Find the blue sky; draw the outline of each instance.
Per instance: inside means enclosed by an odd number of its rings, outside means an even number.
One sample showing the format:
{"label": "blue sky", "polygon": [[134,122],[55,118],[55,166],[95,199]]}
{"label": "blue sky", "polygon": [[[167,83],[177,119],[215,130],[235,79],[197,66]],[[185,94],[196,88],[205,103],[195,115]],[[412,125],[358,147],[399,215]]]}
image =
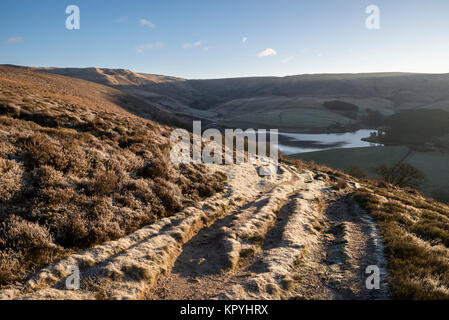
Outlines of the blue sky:
{"label": "blue sky", "polygon": [[[138,72],[172,75],[187,78],[215,78],[272,75],[277,76],[308,73],[375,72],[388,71],[399,71],[441,73],[449,73],[449,0],[443,0],[278,0],[113,0],[13,0],[1,0],[0,5],[0,64],[12,64],[36,66],[125,68]],[[81,30],[66,30],[65,23],[67,16],[65,10],[68,5],[78,5],[81,15]],[[368,5],[377,5],[380,10],[380,30],[368,30],[365,26],[366,15],[365,10]]]}

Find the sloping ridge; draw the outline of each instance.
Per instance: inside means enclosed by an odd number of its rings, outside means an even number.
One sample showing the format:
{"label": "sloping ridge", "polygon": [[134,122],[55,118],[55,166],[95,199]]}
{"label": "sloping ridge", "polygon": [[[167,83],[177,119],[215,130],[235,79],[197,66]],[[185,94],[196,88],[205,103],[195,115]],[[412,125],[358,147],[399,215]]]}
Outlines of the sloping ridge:
{"label": "sloping ridge", "polygon": [[[172,112],[168,112],[160,108],[157,102],[153,103],[152,99],[147,99],[143,96],[136,94],[132,88],[137,88],[148,83],[155,83],[179,80],[176,78],[164,76],[138,74],[128,70],[122,69],[78,68],[43,68],[12,66],[0,66],[6,71],[11,70],[14,74],[14,70],[20,70],[21,73],[28,71],[27,76],[34,77],[33,79],[41,78],[37,81],[47,81],[57,86],[70,86],[73,91],[77,85],[84,98],[88,96],[87,92],[91,90],[100,93],[103,100],[98,103],[103,103],[105,99],[111,104],[120,106],[118,112],[128,111],[128,114],[136,115],[140,117],[158,122],[162,124],[188,127],[192,124],[184,118],[178,116]],[[130,88],[129,92],[122,88]]]}
{"label": "sloping ridge", "polygon": [[331,74],[299,75],[283,77],[254,77],[201,80],[189,80],[173,77],[149,74],[136,73],[129,70],[119,69],[81,68],[32,68],[35,70],[71,76],[120,88],[144,96],[138,91],[143,90],[158,96],[163,96],[167,99],[173,99],[184,106],[201,109],[209,109],[234,100],[258,97],[307,97],[331,99],[336,98],[383,98],[393,102],[396,109],[430,106],[443,100],[448,101],[449,74],[382,73],[352,74]]}
{"label": "sloping ridge", "polygon": [[120,238],[166,216],[174,214],[186,207],[222,189],[224,177],[219,174],[210,177],[202,164],[175,166],[170,160],[170,134],[174,129],[133,115],[121,107],[133,108],[139,102],[116,89],[83,80],[11,67],[0,67],[0,286],[9,285],[17,281],[23,281],[37,270],[59,258],[110,240]]}
{"label": "sloping ridge", "polygon": [[[194,119],[202,120],[206,126],[212,123],[215,127],[264,128],[275,127],[285,131],[306,132],[313,130],[323,131],[337,122],[344,125],[360,124],[367,115],[367,109],[376,110],[386,117],[402,110],[420,108],[449,109],[449,74],[381,73],[355,74],[318,74],[281,77],[254,77],[204,80],[191,80],[166,76],[138,73],[122,69],[78,68],[32,68],[35,70],[80,78],[113,87],[153,107],[153,113],[157,113],[156,108],[165,116],[159,118],[174,118],[185,127]],[[338,100],[358,105],[360,109],[356,118],[332,112],[323,106],[325,101]],[[149,117],[141,110],[137,109],[132,112]]]}

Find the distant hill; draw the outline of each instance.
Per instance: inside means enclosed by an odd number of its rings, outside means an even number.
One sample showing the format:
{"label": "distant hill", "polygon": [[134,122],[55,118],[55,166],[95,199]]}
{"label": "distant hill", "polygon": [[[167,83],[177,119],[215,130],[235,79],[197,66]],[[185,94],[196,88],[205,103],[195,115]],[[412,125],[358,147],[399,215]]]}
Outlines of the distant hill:
{"label": "distant hill", "polygon": [[[208,119],[218,125],[234,127],[276,127],[284,130],[303,131],[326,128],[339,122],[344,125],[360,123],[369,110],[376,110],[385,115],[392,115],[400,110],[420,108],[436,108],[449,110],[449,74],[378,73],[362,74],[331,74],[301,75],[282,77],[257,77],[203,80],[190,80],[167,76],[137,73],[124,69],[74,68],[33,68],[33,70],[69,76],[99,83],[116,88],[161,110],[191,118]],[[339,101],[353,104],[359,107],[359,112],[355,114],[347,114],[326,108],[323,104],[330,101]]]}

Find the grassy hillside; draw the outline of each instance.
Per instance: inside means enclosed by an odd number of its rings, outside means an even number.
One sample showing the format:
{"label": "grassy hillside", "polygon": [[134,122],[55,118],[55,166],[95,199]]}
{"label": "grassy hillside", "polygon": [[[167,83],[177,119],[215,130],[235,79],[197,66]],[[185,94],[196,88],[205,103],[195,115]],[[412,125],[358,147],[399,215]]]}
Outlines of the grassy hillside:
{"label": "grassy hillside", "polygon": [[312,161],[340,170],[346,171],[350,169],[351,165],[355,164],[368,173],[373,174],[372,167],[383,163],[392,165],[400,161],[407,154],[409,150],[407,147],[397,146],[393,146],[389,147],[377,147],[361,148],[339,149],[321,151],[291,155],[290,157],[306,161]]}
{"label": "grassy hillside", "polygon": [[[319,128],[323,130],[336,122],[347,124],[355,121],[360,123],[367,114],[368,109],[379,111],[382,115],[390,115],[400,110],[412,108],[432,108],[449,106],[449,75],[391,73],[302,75],[285,77],[261,77],[207,80],[189,80],[157,75],[140,74],[127,70],[89,68],[85,69],[68,69],[46,68],[37,70],[70,76],[97,82],[119,89],[139,99],[171,113],[179,113],[185,116],[203,118],[225,126],[266,127],[270,124],[284,130],[304,132],[311,128]],[[324,104],[331,101],[354,104],[360,109],[357,113],[344,113],[326,108]]]}
{"label": "grassy hillside", "polygon": [[298,108],[293,108],[282,111],[277,110],[273,111],[253,112],[250,114],[237,115],[233,116],[232,114],[226,117],[225,120],[219,121],[219,123],[227,124],[230,126],[238,126],[241,122],[243,127],[260,128],[282,128],[283,131],[287,131],[297,129],[294,131],[307,131],[316,128],[324,128],[332,125],[338,122],[342,124],[349,124],[353,122],[347,118],[324,109],[320,107],[316,108],[311,108],[302,106],[298,106]]}
{"label": "grassy hillside", "polygon": [[403,146],[390,146],[386,147],[379,147],[329,150],[292,155],[290,157],[306,161],[313,161],[339,170],[348,171],[353,164],[357,165],[371,176],[376,176],[372,169],[376,165],[384,164],[393,165],[402,160],[414,166],[424,173],[426,179],[424,183],[420,188],[426,195],[445,202],[449,201],[449,169],[449,154],[438,152],[420,152],[414,151],[410,153],[408,148]]}
{"label": "grassy hillside", "polygon": [[14,68],[0,67],[0,285],[8,284],[17,279],[22,279],[38,267],[68,254],[112,239],[116,239],[145,225],[172,214],[200,199],[211,195],[222,188],[223,176],[219,174],[209,176],[202,165],[173,167],[169,161],[170,133],[172,129],[134,116],[120,107],[124,100],[129,109],[138,108],[133,99],[114,89],[86,81]]}
{"label": "grassy hillside", "polygon": [[376,218],[386,247],[388,274],[388,285],[392,299],[449,299],[449,207],[442,204],[402,190],[393,188],[384,188],[373,187],[355,192],[354,198],[364,208]]}
{"label": "grassy hillside", "polygon": [[[423,196],[414,190],[397,188],[387,183],[366,179],[359,181],[362,187],[350,194],[349,198],[374,217],[379,229],[382,241],[385,247],[384,252],[387,263],[387,272],[386,283],[391,298],[401,300],[410,299],[414,300],[427,299],[449,299],[449,206]],[[286,158],[285,161],[298,167],[311,169],[320,174],[324,172],[331,175],[340,177],[340,181],[348,181],[348,177],[344,173],[335,171],[323,166]]]}
{"label": "grassy hillside", "polygon": [[426,178],[424,185],[420,189],[424,191],[426,195],[432,196],[436,199],[447,202],[449,201],[449,154],[445,154],[438,152],[414,152],[407,158],[406,162],[420,169],[425,174]]}
{"label": "grassy hillside", "polygon": [[[149,105],[111,87],[62,76],[9,67],[0,67],[0,287],[22,280],[43,266],[74,253],[125,235],[174,213],[222,190],[225,177],[220,172],[211,176],[203,165],[173,166],[168,158],[170,146],[169,137],[172,128],[142,119],[129,112]],[[234,200],[249,210],[230,208],[238,218],[220,220],[231,225],[229,229],[220,225],[211,239],[215,240],[231,230],[254,230],[257,235],[228,237],[233,241],[237,239],[252,240],[260,246],[260,233],[266,234],[276,247],[284,237],[280,231],[292,221],[296,224],[289,227],[295,235],[294,250],[311,249],[303,243],[305,234],[321,235],[323,244],[330,245],[329,250],[339,248],[338,259],[346,260],[344,248],[352,242],[354,255],[360,252],[359,236],[346,242],[345,232],[361,236],[353,219],[364,216],[354,205],[354,200],[376,219],[386,250],[389,290],[392,297],[399,299],[449,299],[449,207],[420,195],[415,191],[396,188],[388,184],[367,179],[358,181],[341,172],[319,165],[283,158],[284,163],[295,166],[302,175],[299,179],[290,167],[282,167],[277,187],[267,192],[266,183],[260,183],[255,168],[243,175],[237,165],[232,177],[238,181]],[[296,157],[344,169],[355,163],[368,171],[375,164],[408,161],[426,173],[432,183],[447,181],[447,155],[432,153],[409,153],[406,147],[386,147],[333,150],[300,155]],[[174,237],[183,241],[182,232],[194,236],[192,229],[202,228],[207,224],[198,213],[198,223],[174,221],[171,230],[160,229],[158,234],[171,233],[165,240],[152,236],[137,240],[123,239],[131,250],[122,250],[117,242],[118,255],[110,250],[106,259],[99,262],[115,262],[119,267],[137,251],[137,258],[150,256],[152,270],[158,274],[168,271],[159,266],[148,251],[148,242],[158,242],[166,258],[176,259],[174,253],[181,247]],[[297,268],[304,267],[300,259],[281,250],[270,261],[279,267],[279,257],[288,258]],[[198,253],[216,252],[222,261],[223,253],[216,243],[202,238],[198,241],[211,247],[198,249]],[[306,277],[276,278],[287,288]],[[335,266],[320,258],[320,263],[331,272],[325,275],[335,281]],[[332,225],[311,219],[314,214],[336,219]],[[131,278],[130,284],[136,284],[136,278],[149,282],[146,272]],[[323,206],[324,195],[335,197],[325,211]],[[304,273],[321,283],[321,273]],[[285,220],[294,207],[298,220]],[[275,248],[265,246],[265,240],[261,247],[271,255]],[[247,195],[257,196],[250,203],[242,203]],[[220,211],[217,207],[205,207],[197,210]],[[319,249],[313,257],[331,252]],[[286,199],[280,211],[278,200]],[[199,264],[190,255],[186,261]],[[370,235],[375,231],[368,229],[363,235]],[[135,270],[131,268],[130,273],[138,273],[144,269]],[[296,192],[295,198],[290,198],[292,189]],[[268,212],[261,202],[270,205]],[[164,244],[168,237],[172,246]],[[254,223],[254,227],[247,228],[247,223]],[[303,221],[303,227],[298,228],[298,222]],[[109,273],[100,273],[104,277],[109,277]],[[265,274],[266,264],[262,264]]]}

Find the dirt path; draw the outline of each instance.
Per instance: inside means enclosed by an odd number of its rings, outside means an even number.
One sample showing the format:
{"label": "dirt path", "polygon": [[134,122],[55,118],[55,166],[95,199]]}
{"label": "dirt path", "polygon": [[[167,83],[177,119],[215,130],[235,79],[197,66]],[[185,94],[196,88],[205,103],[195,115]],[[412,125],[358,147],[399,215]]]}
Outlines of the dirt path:
{"label": "dirt path", "polygon": [[[235,267],[232,262],[232,243],[229,249],[229,236],[236,231],[241,224],[250,223],[266,208],[275,216],[275,212],[284,200],[284,196],[289,191],[282,188],[287,187],[293,188],[299,179],[298,175],[290,171],[291,179],[267,187],[254,199],[208,227],[200,230],[198,234],[183,246],[181,253],[175,262],[171,272],[159,278],[155,286],[146,294],[145,299],[173,299],[177,300],[186,299],[209,299],[214,298],[225,290],[230,285],[237,284],[249,274],[239,267],[237,271],[224,272]],[[262,222],[258,221],[257,227],[263,227],[264,222],[268,232],[270,221],[268,216]],[[286,167],[280,170],[288,170]],[[241,248],[239,248],[239,257]]]}
{"label": "dirt path", "polygon": [[383,270],[385,262],[378,249],[378,236],[376,227],[370,217],[355,207],[350,196],[344,195],[339,195],[328,200],[328,204],[324,212],[324,217],[319,228],[320,234],[320,241],[310,254],[296,270],[295,278],[298,279],[298,283],[295,298],[304,299],[384,299],[388,297],[385,290],[368,290],[365,283],[367,276],[365,272],[368,265],[377,265]]}
{"label": "dirt path", "polygon": [[250,210],[256,210],[266,204],[266,199],[260,199],[263,197],[258,197],[258,199],[246,205],[225,218],[221,219],[208,228],[202,230],[190,241],[183,246],[181,254],[175,262],[172,272],[158,279],[157,283],[147,296],[150,299],[210,299],[222,292],[227,286],[238,283],[241,279],[242,275],[238,275],[234,272],[224,272],[228,267],[229,262],[225,252],[226,251],[224,242],[225,232],[223,229],[232,224],[234,220],[238,218],[238,215],[250,212]]}
{"label": "dirt path", "polygon": [[[355,206],[350,196],[357,184],[349,182],[346,191],[334,191],[332,177],[310,171],[299,172],[294,168],[282,165],[276,175],[261,178],[257,174],[257,166],[249,165],[211,167],[211,170],[225,170],[228,175],[228,184],[225,191],[182,211],[172,217],[166,218],[125,237],[68,257],[42,270],[25,284],[0,291],[0,299],[375,299],[388,297],[384,291],[368,291],[365,287],[365,270],[367,265],[383,263],[381,243],[372,219]],[[66,290],[64,284],[68,275],[66,269],[71,266],[79,266],[82,278],[81,289],[74,291]]]}
{"label": "dirt path", "polygon": [[[271,197],[263,195],[210,226],[202,230],[190,241],[183,246],[181,255],[177,259],[171,272],[159,278],[156,284],[146,295],[146,299],[359,299],[386,299],[387,295],[385,291],[367,289],[365,283],[367,276],[365,272],[367,266],[384,264],[383,258],[379,251],[378,235],[373,221],[354,204],[348,192],[338,193],[324,184],[314,181],[284,196],[276,206],[270,206]],[[248,235],[246,225],[268,207],[275,213],[271,220],[267,213],[264,220],[257,220],[260,233]],[[264,221],[268,227],[265,232]]]}

